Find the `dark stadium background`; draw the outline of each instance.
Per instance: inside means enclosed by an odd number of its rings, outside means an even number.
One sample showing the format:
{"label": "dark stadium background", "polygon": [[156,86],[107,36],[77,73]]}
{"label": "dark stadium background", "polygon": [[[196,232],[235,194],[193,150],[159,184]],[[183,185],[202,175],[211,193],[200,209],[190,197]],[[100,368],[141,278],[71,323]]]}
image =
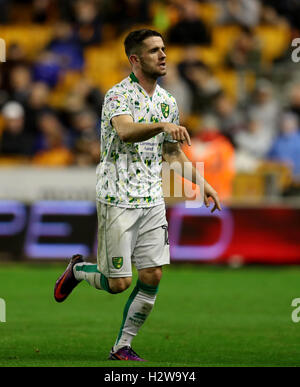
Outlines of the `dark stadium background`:
{"label": "dark stadium background", "polygon": [[[48,358],[37,360],[27,353],[26,340],[35,335],[30,331],[13,339],[20,317],[19,305],[23,302],[14,287],[14,280],[38,309],[44,301],[50,313],[55,313],[55,305],[50,303],[52,286],[74,249],[79,249],[91,261],[95,261],[97,224],[95,204],[95,173],[100,151],[100,119],[102,102],[106,91],[130,73],[123,47],[123,40],[129,30],[145,27],[159,30],[165,38],[169,73],[158,82],[177,98],[181,116],[181,123],[187,127],[192,139],[192,146],[183,148],[194,163],[204,161],[205,176],[220,194],[224,212],[211,214],[206,208],[186,209],[184,197],[166,197],[172,265],[165,273],[165,291],[176,290],[175,281],[181,281],[196,295],[201,288],[208,300],[199,300],[199,327],[210,328],[209,299],[216,301],[226,285],[224,305],[237,307],[227,316],[224,308],[222,328],[214,325],[220,342],[230,330],[229,337],[234,341],[236,358],[229,350],[210,352],[205,360],[200,350],[188,347],[197,354],[194,364],[253,365],[299,365],[300,353],[293,345],[300,329],[290,319],[292,299],[299,297],[300,229],[300,61],[300,2],[292,0],[184,0],[37,0],[0,0],[0,37],[1,41],[0,66],[0,295],[11,307],[6,323],[0,323],[6,338],[0,351],[0,365],[55,365],[56,359]],[[196,341],[202,345],[219,345],[211,332],[204,341],[201,333]],[[250,301],[254,320],[243,320],[243,304]],[[74,293],[74,301],[69,302],[69,313],[73,302],[80,307],[86,299]],[[97,294],[87,288],[82,292],[96,305]],[[87,349],[83,365],[97,365],[96,356],[91,360]],[[162,363],[164,351],[171,353],[173,347],[169,344],[156,356]],[[61,363],[75,365],[75,354],[63,359]],[[174,327],[188,323],[172,315]],[[47,300],[32,297],[40,287]],[[243,353],[248,337],[256,346]],[[268,309],[269,300],[276,296],[274,312]],[[183,308],[189,293],[178,301]],[[25,313],[24,321],[30,326],[31,317]],[[44,321],[35,311],[34,321]],[[259,328],[257,336],[250,330],[255,326]],[[265,311],[266,321],[261,320],[261,309]],[[158,311],[156,324],[164,315]],[[263,334],[267,343],[259,341]],[[97,324],[90,331],[96,334]],[[188,351],[184,363],[189,363]],[[46,279],[36,283],[38,277]],[[69,322],[66,311],[65,324]],[[180,364],[179,356],[174,363]],[[89,321],[83,326],[88,329]]]}

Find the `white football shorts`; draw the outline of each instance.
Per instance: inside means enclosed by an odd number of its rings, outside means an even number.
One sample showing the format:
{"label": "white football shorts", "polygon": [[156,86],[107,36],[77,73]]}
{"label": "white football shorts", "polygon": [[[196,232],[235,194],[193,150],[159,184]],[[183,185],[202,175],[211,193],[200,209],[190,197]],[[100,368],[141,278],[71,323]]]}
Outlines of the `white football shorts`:
{"label": "white football shorts", "polygon": [[132,277],[132,263],[136,266],[137,270],[153,267],[162,266],[170,263],[170,258],[167,223],[166,216],[165,203],[160,205],[148,208],[124,208],[108,205],[97,201],[98,227],[98,247],[97,258],[98,270],[109,278]]}

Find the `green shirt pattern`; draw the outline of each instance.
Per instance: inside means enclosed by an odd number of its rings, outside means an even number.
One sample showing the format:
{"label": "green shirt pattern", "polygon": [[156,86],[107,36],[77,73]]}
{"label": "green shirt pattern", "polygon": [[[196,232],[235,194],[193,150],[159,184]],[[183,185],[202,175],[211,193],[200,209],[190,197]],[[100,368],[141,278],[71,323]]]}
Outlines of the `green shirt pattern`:
{"label": "green shirt pattern", "polygon": [[125,114],[131,115],[134,122],[146,123],[159,122],[171,122],[179,125],[179,114],[175,98],[163,88],[157,84],[154,95],[150,98],[142,87],[133,73],[122,81],[113,87],[106,93],[102,110],[101,125],[101,155],[100,162],[97,168],[97,183],[96,187],[97,199],[104,203],[120,207],[131,208],[139,208],[155,206],[164,203],[162,188],[161,170],[162,166],[162,149],[164,141],[175,142],[169,134],[161,133],[143,142],[129,143],[121,140],[110,122],[114,116]]}

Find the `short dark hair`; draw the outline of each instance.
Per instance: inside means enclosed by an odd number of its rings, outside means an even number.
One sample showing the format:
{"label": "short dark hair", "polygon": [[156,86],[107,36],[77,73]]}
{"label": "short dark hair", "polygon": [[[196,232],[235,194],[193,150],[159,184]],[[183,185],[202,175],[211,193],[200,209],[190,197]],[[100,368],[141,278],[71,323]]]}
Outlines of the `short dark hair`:
{"label": "short dark hair", "polygon": [[154,30],[148,29],[139,29],[141,30],[136,30],[129,33],[126,37],[124,41],[125,51],[128,58],[130,57],[130,55],[139,53],[139,51],[141,47],[144,40],[150,37],[155,36],[160,37],[163,39],[162,35],[158,32]]}

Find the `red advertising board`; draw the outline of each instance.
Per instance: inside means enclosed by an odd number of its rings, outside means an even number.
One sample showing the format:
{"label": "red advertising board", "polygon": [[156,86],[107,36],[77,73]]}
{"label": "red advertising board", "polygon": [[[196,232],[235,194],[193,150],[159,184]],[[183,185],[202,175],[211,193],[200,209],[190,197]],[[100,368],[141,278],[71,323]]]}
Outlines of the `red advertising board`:
{"label": "red advertising board", "polygon": [[[252,207],[230,207],[212,213],[206,207],[194,208],[186,208],[183,203],[167,209],[167,217],[169,225],[169,241],[172,262],[196,262],[228,263],[300,264],[300,209],[284,206]],[[26,258],[33,259],[65,259],[76,252],[95,259],[97,244],[97,220],[95,203],[90,201],[46,201],[36,202],[30,206],[17,201],[0,201],[0,257],[12,257],[16,259]]]}

